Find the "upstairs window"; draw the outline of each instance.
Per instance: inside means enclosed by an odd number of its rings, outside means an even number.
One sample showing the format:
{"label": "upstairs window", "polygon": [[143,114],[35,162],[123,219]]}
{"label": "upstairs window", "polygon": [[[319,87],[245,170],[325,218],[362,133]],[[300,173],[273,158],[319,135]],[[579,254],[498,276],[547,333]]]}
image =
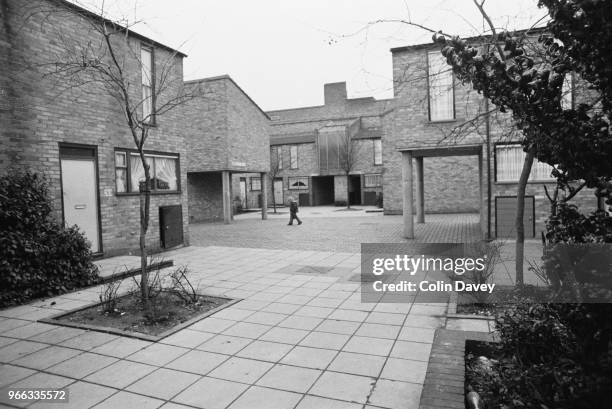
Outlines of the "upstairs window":
{"label": "upstairs window", "polygon": [[[505,145],[496,145],[495,149],[496,161],[496,182],[518,182],[523,166],[526,154],[523,150],[521,145],[517,144],[509,144]],[[543,181],[554,180],[551,175],[552,167],[545,163],[534,160],[529,180],[532,181]]]}
{"label": "upstairs window", "polygon": [[279,146],[275,148],[276,154],[276,160],[278,165],[278,169],[281,170],[283,169],[282,146]]}
{"label": "upstairs window", "polygon": [[298,167],[298,149],[297,145],[294,145],[290,146],[290,168],[293,169],[297,169]]}
{"label": "upstairs window", "polygon": [[342,135],[336,132],[319,132],[318,139],[319,161],[319,168],[322,170],[336,170],[341,168],[341,155],[343,144],[343,139]]}
{"label": "upstairs window", "polygon": [[380,139],[375,139],[373,140],[374,160],[374,165],[382,165],[382,140]]}
{"label": "upstairs window", "polygon": [[146,46],[141,46],[141,67],[142,101],[142,118],[143,122],[151,124],[154,123],[154,106],[153,89],[154,85],[153,60],[153,53],[152,49]]}
{"label": "upstairs window", "polygon": [[455,119],[453,75],[451,69],[448,65],[444,56],[438,51],[433,51],[427,53],[428,67],[428,83],[429,105],[429,117],[430,121],[442,121]]}

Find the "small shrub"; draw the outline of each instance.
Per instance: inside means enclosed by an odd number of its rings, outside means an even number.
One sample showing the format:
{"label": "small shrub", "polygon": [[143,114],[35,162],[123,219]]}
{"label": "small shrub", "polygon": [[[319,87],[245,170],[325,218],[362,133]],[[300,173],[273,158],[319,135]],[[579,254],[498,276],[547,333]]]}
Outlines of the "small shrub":
{"label": "small shrub", "polygon": [[108,313],[115,313],[117,305],[118,291],[122,284],[122,280],[112,280],[101,287],[99,298],[102,305],[103,312]]}
{"label": "small shrub", "polygon": [[[470,283],[480,285],[485,284],[489,284],[495,272],[495,268],[501,259],[501,249],[505,243],[499,241],[480,241],[467,244],[466,255],[473,258],[484,258],[484,269],[480,270],[474,269],[465,274],[465,280]],[[478,304],[484,304],[488,302],[491,296],[488,292],[473,290],[468,293]]]}
{"label": "small shrub", "polygon": [[187,303],[196,303],[199,297],[196,290],[190,281],[187,276],[188,272],[188,268],[185,265],[174,270],[170,275],[172,283],[171,291],[175,293],[179,297]]}
{"label": "small shrub", "polygon": [[612,313],[612,307],[608,304],[533,304],[524,303],[515,305],[495,320],[500,337],[500,359],[495,368],[496,376],[492,378],[491,389],[508,408],[546,408],[587,409],[607,407],[608,395],[612,387],[612,357],[610,350],[612,323],[609,318]]}
{"label": "small shrub", "polygon": [[0,307],[22,303],[37,297],[56,295],[81,287],[94,284],[98,281],[97,268],[93,263],[90,245],[77,227],[63,228],[51,215],[51,202],[49,198],[47,180],[43,177],[28,170],[13,170],[0,178],[0,223],[3,227],[0,231]]}

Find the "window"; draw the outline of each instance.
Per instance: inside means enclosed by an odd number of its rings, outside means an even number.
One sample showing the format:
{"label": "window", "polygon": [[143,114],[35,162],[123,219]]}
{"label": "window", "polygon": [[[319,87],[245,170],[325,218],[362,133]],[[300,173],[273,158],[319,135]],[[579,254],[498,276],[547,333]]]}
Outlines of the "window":
{"label": "window", "polygon": [[259,177],[251,177],[251,190],[254,191],[260,191],[261,189],[261,178]]}
{"label": "window", "polygon": [[272,149],[272,161],[276,160],[276,164],[278,164],[278,170],[282,170],[283,168],[282,155],[282,148],[281,146],[277,146]]}
{"label": "window", "polygon": [[[520,144],[509,144],[507,145],[496,145],[495,149],[496,161],[496,181],[501,182],[518,182],[522,169],[525,157],[525,153]],[[531,172],[529,180],[552,180],[551,172],[553,168],[549,165],[535,160]]]}
{"label": "window", "polygon": [[[178,168],[179,164],[179,159],[177,155],[169,155],[151,154],[148,153],[144,156],[149,167],[151,182],[151,191],[159,193],[166,192],[178,192],[179,188],[179,172]],[[140,184],[145,180],[144,170],[138,153],[126,151],[115,151],[116,193],[138,193],[140,190]]]}
{"label": "window", "polygon": [[153,61],[153,52],[151,48],[142,45],[141,50],[141,66],[142,100],[142,118],[143,122],[150,123],[154,123],[154,107],[153,88],[154,84]]}
{"label": "window", "polygon": [[288,180],[289,189],[294,190],[307,190],[309,187],[309,182],[308,177],[289,177]]}
{"label": "window", "polygon": [[380,139],[374,139],[373,141],[374,155],[374,165],[382,165],[382,140]]}
{"label": "window", "polygon": [[382,175],[380,174],[366,174],[368,175],[364,175],[364,187],[375,187],[382,186]]}
{"label": "window", "polygon": [[453,120],[455,116],[454,109],[454,97],[453,76],[451,68],[447,65],[445,57],[438,51],[434,51],[427,54],[428,63],[429,101],[429,115],[430,121],[436,121]]}
{"label": "window", "polygon": [[293,169],[297,169],[298,167],[298,149],[297,145],[292,145],[294,146],[290,146],[290,168]]}
{"label": "window", "polygon": [[116,188],[116,193],[123,193],[127,192],[127,159],[126,152],[115,152],[115,166]]}
{"label": "window", "polygon": [[572,109],[574,105],[574,97],[573,93],[574,83],[574,79],[572,73],[567,73],[564,78],[562,86],[561,103],[561,107],[564,109]]}
{"label": "window", "polygon": [[335,170],[340,169],[340,153],[342,149],[342,135],[337,133],[326,133],[320,131],[318,137],[319,161],[319,168],[322,170]]}

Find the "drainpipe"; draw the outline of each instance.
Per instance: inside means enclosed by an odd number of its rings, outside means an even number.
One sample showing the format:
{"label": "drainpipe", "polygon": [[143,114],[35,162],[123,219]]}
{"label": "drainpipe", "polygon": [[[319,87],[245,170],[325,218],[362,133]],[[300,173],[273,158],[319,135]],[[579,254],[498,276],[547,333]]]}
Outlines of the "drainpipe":
{"label": "drainpipe", "polygon": [[491,145],[490,137],[491,139],[490,130],[490,122],[489,103],[488,98],[485,97],[485,110],[486,114],[485,127],[487,151],[487,239],[491,239],[491,200],[492,196],[491,187],[491,150],[490,143]]}

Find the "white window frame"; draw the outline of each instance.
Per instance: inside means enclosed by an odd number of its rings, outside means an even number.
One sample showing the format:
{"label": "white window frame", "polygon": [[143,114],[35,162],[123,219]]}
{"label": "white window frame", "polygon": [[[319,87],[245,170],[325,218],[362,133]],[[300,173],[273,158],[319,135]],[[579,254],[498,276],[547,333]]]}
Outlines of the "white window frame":
{"label": "white window frame", "polygon": [[383,164],[382,145],[382,140],[380,139],[374,139],[373,142],[374,161],[374,165],[381,165]]}
{"label": "white window frame", "polygon": [[[496,182],[507,183],[518,183],[525,158],[525,153],[521,145],[516,143],[510,143],[506,144],[495,144],[495,163],[496,167],[495,178]],[[552,166],[535,159],[530,173],[529,182],[540,181],[552,181],[556,180],[550,174],[552,170]]]}
{"label": "white window frame", "polygon": [[[134,160],[140,161],[140,156],[136,151],[129,149],[115,149],[115,172],[116,174],[118,169],[125,169],[126,173],[126,181],[125,190],[120,191],[117,187],[117,180],[115,179],[116,194],[121,195],[128,195],[139,194],[139,190],[132,187],[132,176],[131,161]],[[165,154],[151,153],[145,152],[145,158],[151,161],[150,170],[150,176],[153,181],[156,176],[155,169],[155,162],[156,158],[175,160],[176,184],[176,189],[158,189],[155,185],[151,190],[151,194],[175,194],[181,192],[180,169],[180,155],[171,153]],[[125,156],[125,167],[117,163],[117,156]]]}
{"label": "white window frame", "polygon": [[153,48],[144,44],[141,44],[141,54],[140,58],[141,72],[142,106],[142,116],[143,122],[150,124],[154,123],[155,114],[154,97],[153,93],[154,91],[154,55]]}
{"label": "white window frame", "polygon": [[[365,174],[364,177],[364,186],[365,188],[378,187],[382,186],[382,174]],[[372,184],[372,180],[373,178],[374,182]]]}
{"label": "white window frame", "polygon": [[282,152],[282,146],[278,146],[274,149],[276,149],[276,158],[278,166],[278,170],[282,170],[283,169]]}
{"label": "white window frame", "polygon": [[291,145],[290,148],[290,169],[298,169],[298,164],[299,166],[298,159],[298,146],[296,145]]}
{"label": "white window frame", "polygon": [[442,121],[450,121],[455,119],[454,83],[454,79],[451,67],[446,62],[446,60],[439,50],[427,52],[428,92],[428,97],[429,119],[431,122]]}

